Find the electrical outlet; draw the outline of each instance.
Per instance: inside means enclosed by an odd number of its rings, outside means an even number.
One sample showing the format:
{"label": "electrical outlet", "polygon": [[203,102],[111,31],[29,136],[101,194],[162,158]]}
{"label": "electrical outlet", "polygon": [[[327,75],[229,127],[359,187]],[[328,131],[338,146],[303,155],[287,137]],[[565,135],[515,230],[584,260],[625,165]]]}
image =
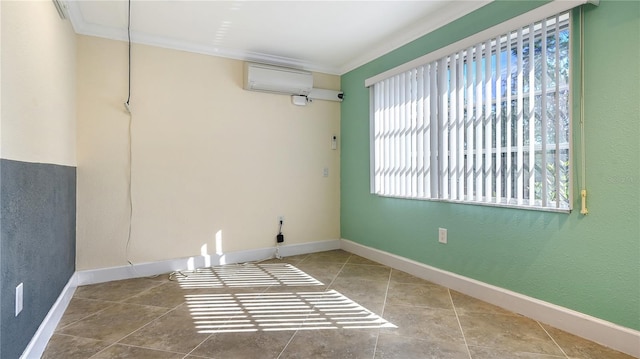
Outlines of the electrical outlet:
{"label": "electrical outlet", "polygon": [[22,311],[23,307],[23,283],[21,283],[16,287],[15,298],[15,316],[19,316],[17,315]]}
{"label": "electrical outlet", "polygon": [[439,243],[446,244],[447,244],[447,229],[443,228],[439,228],[438,239]]}
{"label": "electrical outlet", "polygon": [[323,168],[323,177],[329,177],[329,169],[330,168],[327,167]]}
{"label": "electrical outlet", "polygon": [[285,216],[281,215],[279,217],[278,215],[279,227],[279,232],[276,237],[276,242],[279,243],[280,243],[284,242],[284,236],[282,233],[282,228],[284,221],[284,217]]}

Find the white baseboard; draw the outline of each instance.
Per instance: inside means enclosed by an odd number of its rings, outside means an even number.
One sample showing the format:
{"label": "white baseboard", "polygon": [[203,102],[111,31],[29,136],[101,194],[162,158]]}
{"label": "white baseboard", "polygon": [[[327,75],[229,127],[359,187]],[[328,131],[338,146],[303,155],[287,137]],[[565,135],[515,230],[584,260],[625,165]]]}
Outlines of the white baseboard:
{"label": "white baseboard", "polygon": [[[276,247],[233,252],[218,256],[197,256],[163,261],[81,271],[75,272],[54,303],[19,359],[40,358],[60,321],[77,287],[83,285],[100,283],[118,280],[149,276],[167,273],[177,270],[185,270],[208,267],[216,265],[248,262],[275,257]],[[295,255],[326,251],[334,249],[340,249],[341,241],[337,239],[331,240],[297,244],[283,245],[278,248],[281,256],[286,257]]]}
{"label": "white baseboard", "polygon": [[[289,256],[343,248],[342,249],[430,281],[553,326],[560,329],[628,354],[640,358],[640,332],[627,328],[575,311],[453,273],[344,239],[280,246],[279,250],[282,256]],[[40,358],[70,301],[77,286],[167,273],[176,270],[193,269],[215,265],[248,262],[273,257],[275,253],[275,247],[234,252],[219,256],[200,256],[156,262],[76,272],[70,279],[23,353],[21,359]]]}
{"label": "white baseboard", "polygon": [[[187,270],[225,264],[240,263],[271,258],[275,257],[276,247],[232,252],[223,255],[209,256],[201,256],[123,266],[89,270],[75,272],[66,285],[36,332],[20,358],[25,359],[40,358],[65,311],[77,287],[83,285],[162,274],[177,270]],[[337,239],[298,244],[286,245],[279,246],[279,254],[284,257],[337,249],[341,249],[341,241]]]}
{"label": "white baseboard", "polygon": [[[131,265],[80,271],[76,272],[78,279],[77,286],[100,283],[110,281],[157,275],[179,270],[190,270],[218,265],[255,261],[275,257],[276,247],[231,252],[221,255],[202,255],[184,258],[145,263],[138,263]],[[331,250],[340,248],[341,244],[339,239],[279,246],[279,252],[282,257]]]}
{"label": "white baseboard", "polygon": [[640,332],[563,307],[482,282],[386,252],[359,244],[349,240],[341,239],[341,248],[347,251],[446,287],[528,317],[627,354],[640,358]]}
{"label": "white baseboard", "polygon": [[338,239],[334,240],[329,240],[312,242],[308,243],[288,245],[280,247],[280,253],[283,257],[313,253],[332,250],[341,249],[341,240]]}
{"label": "white baseboard", "polygon": [[25,359],[40,358],[42,355],[48,343],[74,294],[77,287],[77,278],[75,272],[66,284],[58,298],[49,311],[43,321],[20,357],[20,359]]}

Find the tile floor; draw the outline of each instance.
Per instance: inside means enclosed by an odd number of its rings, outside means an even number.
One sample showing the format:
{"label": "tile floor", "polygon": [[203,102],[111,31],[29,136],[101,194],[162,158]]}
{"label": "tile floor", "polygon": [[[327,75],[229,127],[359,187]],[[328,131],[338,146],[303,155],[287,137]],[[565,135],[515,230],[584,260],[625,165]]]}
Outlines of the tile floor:
{"label": "tile floor", "polygon": [[133,279],[78,287],[42,358],[70,359],[77,358],[174,358],[178,359],[217,358],[369,358],[537,358],[588,358],[598,359],[631,357],[527,318],[341,250],[336,250],[248,264],[223,266],[150,278]]}

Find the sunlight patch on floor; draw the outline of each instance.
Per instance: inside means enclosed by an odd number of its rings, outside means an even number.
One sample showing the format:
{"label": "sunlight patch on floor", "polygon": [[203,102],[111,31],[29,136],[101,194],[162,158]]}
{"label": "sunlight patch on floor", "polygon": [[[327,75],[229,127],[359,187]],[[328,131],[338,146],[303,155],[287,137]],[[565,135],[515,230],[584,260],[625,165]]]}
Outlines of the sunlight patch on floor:
{"label": "sunlight patch on floor", "polygon": [[396,326],[334,290],[319,292],[254,293],[204,294],[192,294],[186,295],[187,302],[196,327],[199,333],[213,333],[259,331],[311,330],[396,328]]}
{"label": "sunlight patch on floor", "polygon": [[177,275],[176,279],[184,289],[203,288],[248,287],[291,286],[320,286],[324,284],[295,267],[289,264],[238,264],[212,267],[199,269],[191,272],[187,272],[182,275]]}

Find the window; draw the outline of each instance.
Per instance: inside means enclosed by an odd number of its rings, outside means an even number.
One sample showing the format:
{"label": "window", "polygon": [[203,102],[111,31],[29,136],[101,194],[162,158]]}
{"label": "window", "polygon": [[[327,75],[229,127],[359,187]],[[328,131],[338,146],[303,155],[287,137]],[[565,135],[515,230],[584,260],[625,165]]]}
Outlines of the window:
{"label": "window", "polygon": [[570,140],[571,136],[570,103],[570,30],[569,13],[565,12],[471,46],[377,82],[371,85],[372,193],[383,196],[437,200],[565,211],[570,210],[571,198]]}

